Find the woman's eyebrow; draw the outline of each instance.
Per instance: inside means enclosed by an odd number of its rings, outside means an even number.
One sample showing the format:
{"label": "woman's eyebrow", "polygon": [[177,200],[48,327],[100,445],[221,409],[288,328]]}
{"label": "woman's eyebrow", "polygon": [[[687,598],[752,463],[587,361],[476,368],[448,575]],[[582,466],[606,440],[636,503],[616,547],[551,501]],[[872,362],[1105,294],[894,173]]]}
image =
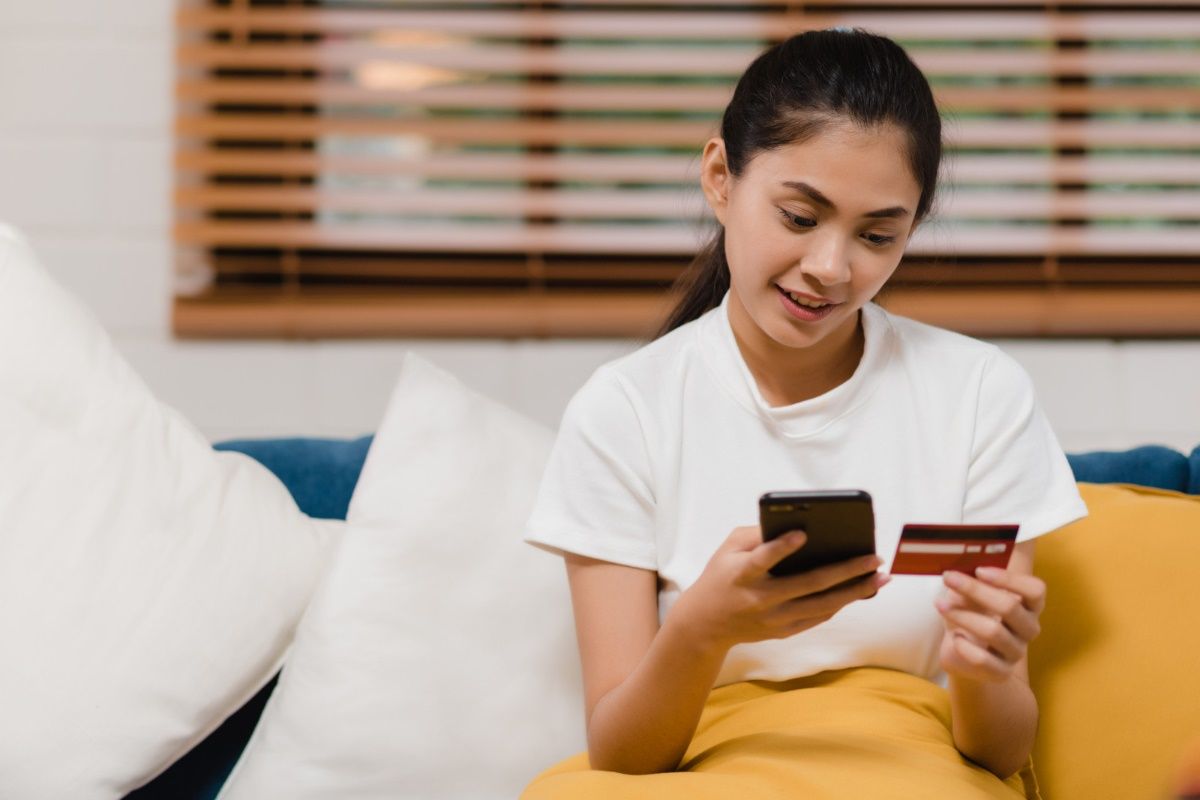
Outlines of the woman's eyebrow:
{"label": "woman's eyebrow", "polygon": [[[832,211],[836,211],[837,207],[833,202],[813,186],[801,181],[782,181],[783,186],[800,192],[808,197],[815,203]],[[902,218],[909,215],[908,210],[901,206],[894,206],[869,212],[862,216],[870,218]]]}

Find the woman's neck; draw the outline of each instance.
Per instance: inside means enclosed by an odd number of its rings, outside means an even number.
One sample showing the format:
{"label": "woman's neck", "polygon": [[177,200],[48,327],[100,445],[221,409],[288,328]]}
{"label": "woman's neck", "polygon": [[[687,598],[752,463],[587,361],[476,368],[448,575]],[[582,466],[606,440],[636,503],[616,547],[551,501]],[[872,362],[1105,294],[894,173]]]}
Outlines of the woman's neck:
{"label": "woman's neck", "polygon": [[737,298],[731,296],[729,309],[731,326],[740,352],[765,401],[772,407],[788,406],[823,395],[850,379],[861,361],[865,348],[865,338],[861,321],[862,311],[810,347],[794,348],[784,346],[767,336],[750,317]]}

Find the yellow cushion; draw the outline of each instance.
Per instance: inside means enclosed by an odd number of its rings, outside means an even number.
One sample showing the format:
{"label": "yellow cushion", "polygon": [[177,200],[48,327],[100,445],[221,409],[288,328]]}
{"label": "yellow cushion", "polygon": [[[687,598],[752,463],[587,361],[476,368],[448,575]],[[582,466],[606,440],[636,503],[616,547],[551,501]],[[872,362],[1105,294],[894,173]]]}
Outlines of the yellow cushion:
{"label": "yellow cushion", "polygon": [[1031,680],[1042,712],[1033,759],[1044,797],[1060,800],[1165,798],[1186,745],[1200,734],[1200,497],[1133,486],[1079,484],[1090,516],[1038,540],[1034,571],[1048,584],[1048,599],[1041,634],[1030,647]]}

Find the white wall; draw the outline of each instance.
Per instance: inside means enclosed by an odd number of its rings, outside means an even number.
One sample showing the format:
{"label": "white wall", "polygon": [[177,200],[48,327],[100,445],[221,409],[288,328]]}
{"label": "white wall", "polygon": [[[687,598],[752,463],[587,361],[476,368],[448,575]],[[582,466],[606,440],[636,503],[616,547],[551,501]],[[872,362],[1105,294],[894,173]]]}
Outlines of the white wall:
{"label": "white wall", "polygon": [[[552,425],[572,391],[596,365],[629,349],[628,342],[514,341],[219,343],[174,342],[169,332],[172,43],[171,0],[3,0],[0,4],[0,218],[27,232],[46,265],[96,311],[126,354],[160,396],[183,411],[209,436],[352,435],[373,430],[382,412],[400,355],[411,346],[477,387]],[[1160,342],[1066,341],[1005,341],[1000,343],[1030,370],[1064,447],[1070,451],[1162,443],[1186,450],[1200,442],[1200,341]]]}

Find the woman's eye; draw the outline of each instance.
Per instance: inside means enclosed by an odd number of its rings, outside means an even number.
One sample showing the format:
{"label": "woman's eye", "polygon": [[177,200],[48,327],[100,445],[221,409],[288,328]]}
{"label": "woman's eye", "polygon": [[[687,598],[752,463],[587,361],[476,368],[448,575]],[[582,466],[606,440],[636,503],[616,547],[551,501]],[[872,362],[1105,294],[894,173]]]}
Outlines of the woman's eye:
{"label": "woman's eye", "polygon": [[815,227],[816,221],[808,218],[795,215],[790,213],[783,209],[778,209],[781,215],[790,226],[797,228],[810,228]]}
{"label": "woman's eye", "polygon": [[892,243],[895,239],[895,237],[872,233],[866,233],[862,236],[873,245],[882,247]]}

